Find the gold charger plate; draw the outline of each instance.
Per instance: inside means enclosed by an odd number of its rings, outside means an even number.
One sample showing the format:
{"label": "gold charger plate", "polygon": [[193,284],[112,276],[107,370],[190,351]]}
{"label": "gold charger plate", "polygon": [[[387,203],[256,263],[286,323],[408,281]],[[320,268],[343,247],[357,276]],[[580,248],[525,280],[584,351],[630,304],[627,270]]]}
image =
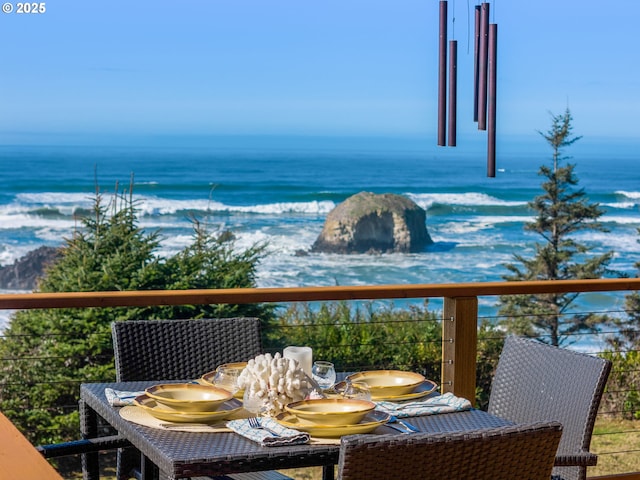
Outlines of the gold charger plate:
{"label": "gold charger plate", "polygon": [[242,403],[235,399],[231,399],[223,403],[216,411],[210,412],[187,412],[175,410],[168,407],[160,407],[155,400],[146,395],[142,395],[134,398],[134,404],[140,407],[156,418],[169,422],[180,423],[209,423],[222,420],[239,411],[242,407]]}
{"label": "gold charger plate", "polygon": [[121,408],[119,411],[120,416],[127,421],[148,427],[167,431],[186,432],[192,433],[196,432],[209,433],[214,433],[231,432],[232,430],[225,426],[226,419],[219,422],[195,423],[185,423],[167,422],[153,416],[147,411],[136,405],[128,405]]}
{"label": "gold charger plate", "polygon": [[345,435],[369,433],[388,422],[390,418],[388,414],[377,411],[371,411],[359,423],[348,425],[322,425],[305,422],[294,415],[287,412],[283,412],[275,417],[276,421],[285,427],[309,433],[312,437],[327,438],[335,438]]}
{"label": "gold charger plate", "polygon": [[[426,380],[420,384],[411,392],[406,394],[390,396],[377,396],[372,393],[372,401],[389,401],[398,402],[418,399],[426,396],[437,390],[437,384],[430,380]],[[338,392],[345,387],[345,382],[339,382],[334,387],[334,391]]]}

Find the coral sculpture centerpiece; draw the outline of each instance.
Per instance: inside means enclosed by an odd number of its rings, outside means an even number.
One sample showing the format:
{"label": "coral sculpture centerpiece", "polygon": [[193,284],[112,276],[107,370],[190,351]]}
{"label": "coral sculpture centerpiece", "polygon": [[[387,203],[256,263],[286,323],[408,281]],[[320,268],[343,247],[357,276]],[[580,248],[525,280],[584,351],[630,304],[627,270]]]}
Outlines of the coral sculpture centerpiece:
{"label": "coral sculpture centerpiece", "polygon": [[245,409],[261,415],[274,416],[284,411],[285,405],[305,399],[311,396],[314,391],[320,391],[314,381],[307,376],[296,360],[285,358],[279,353],[272,355],[267,353],[250,360],[238,379],[238,386],[245,389],[244,397]]}

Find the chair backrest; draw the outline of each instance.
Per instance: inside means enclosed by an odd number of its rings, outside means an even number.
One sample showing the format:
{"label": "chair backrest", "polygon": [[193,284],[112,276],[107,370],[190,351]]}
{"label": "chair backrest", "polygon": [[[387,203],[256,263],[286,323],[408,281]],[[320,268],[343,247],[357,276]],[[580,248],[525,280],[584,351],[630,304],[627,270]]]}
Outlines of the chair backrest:
{"label": "chair backrest", "polygon": [[[548,345],[535,340],[512,336],[508,336],[505,341],[492,384],[488,409],[490,413],[518,423],[538,421],[559,421],[563,426],[563,432],[558,451],[558,455],[575,456],[588,452],[597,412],[612,364],[607,360],[590,355]],[[586,465],[582,467],[554,468],[554,474],[567,478],[586,478]]]}
{"label": "chair backrest", "polygon": [[[176,320],[131,320],[111,323],[117,381],[156,380],[183,380],[196,379],[224,363],[247,361],[262,353],[261,324],[259,318],[237,318]],[[140,452],[129,449],[118,453],[116,478],[141,478]],[[250,474],[251,478],[285,480],[290,478],[273,471]],[[224,478],[240,478],[241,474]]]}
{"label": "chair backrest", "polygon": [[408,435],[356,435],[342,438],[338,471],[338,480],[365,480],[399,478],[403,480],[421,480],[441,477],[450,480],[511,480],[515,479],[532,480],[549,480],[561,434],[562,426],[556,422],[538,422],[531,424],[526,424],[465,432],[441,433],[420,433]]}
{"label": "chair backrest", "polygon": [[261,332],[260,320],[256,318],[230,318],[226,319],[164,320],[132,320],[111,323],[117,381],[195,379],[224,363],[245,361],[262,353]]}

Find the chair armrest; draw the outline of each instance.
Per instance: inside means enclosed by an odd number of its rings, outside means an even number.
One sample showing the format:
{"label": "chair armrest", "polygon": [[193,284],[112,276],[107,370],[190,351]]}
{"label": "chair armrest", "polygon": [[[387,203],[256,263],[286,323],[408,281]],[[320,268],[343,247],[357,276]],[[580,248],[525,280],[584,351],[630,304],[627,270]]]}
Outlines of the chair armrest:
{"label": "chair armrest", "polygon": [[131,446],[131,443],[123,437],[119,436],[107,436],[103,437],[79,440],[61,443],[37,446],[36,449],[46,458],[51,458],[89,453]]}
{"label": "chair armrest", "polygon": [[597,463],[597,455],[589,452],[578,452],[571,454],[558,454],[555,459],[554,466],[595,466]]}

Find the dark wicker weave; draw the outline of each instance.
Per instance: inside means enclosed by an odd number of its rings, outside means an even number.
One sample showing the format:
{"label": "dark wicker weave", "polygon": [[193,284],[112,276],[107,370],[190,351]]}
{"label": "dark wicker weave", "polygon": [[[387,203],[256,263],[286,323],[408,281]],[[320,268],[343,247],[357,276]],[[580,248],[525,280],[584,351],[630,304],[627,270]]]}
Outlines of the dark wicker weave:
{"label": "dark wicker weave", "polygon": [[[117,381],[196,379],[213,370],[219,365],[225,363],[245,361],[262,353],[261,326],[259,318],[229,318],[223,319],[171,320],[143,320],[116,322],[112,323],[112,331]],[[140,466],[140,453],[130,448],[119,452],[117,477],[127,479],[132,469],[136,476]],[[239,474],[224,478],[242,479],[285,480],[290,478],[277,472],[262,472],[264,473]]]}
{"label": "dark wicker weave", "polygon": [[509,335],[505,341],[491,389],[488,412],[517,423],[540,421],[559,421],[563,426],[563,432],[556,459],[553,474],[565,480],[584,480],[586,476],[586,467],[597,464],[597,456],[589,452],[591,439],[597,411],[611,367],[610,362],[600,358],[547,345],[537,341]]}
{"label": "dark wicker weave", "polygon": [[558,422],[541,422],[458,433],[424,433],[408,435],[394,435],[372,436],[359,435],[343,437],[341,445],[338,480],[367,480],[384,479],[421,480],[433,477],[441,477],[447,480],[549,480],[562,429]]}
{"label": "dark wicker weave", "polygon": [[213,370],[222,363],[245,361],[262,353],[260,320],[256,318],[233,318],[227,319],[171,320],[146,320],[115,322],[112,326],[117,381],[160,380],[198,378],[203,374]]}
{"label": "dark wicker weave", "polygon": [[[339,462],[340,445],[309,444],[275,447],[265,447],[234,433],[202,433],[176,432],[142,426],[121,418],[118,409],[109,404],[105,395],[105,387],[121,390],[141,390],[152,385],[153,381],[81,384],[80,394],[84,404],[88,407],[85,417],[88,421],[86,427],[91,432],[98,417],[105,419],[120,434],[138,448],[161,472],[165,472],[171,479],[204,475],[219,475],[232,473],[309,467],[331,465],[326,471],[325,479],[332,479],[333,466]],[[472,409],[468,411],[411,417],[404,420],[424,432],[434,433],[460,432],[509,426],[513,423],[479,410]],[[388,426],[380,426],[374,434],[404,436]]]}

